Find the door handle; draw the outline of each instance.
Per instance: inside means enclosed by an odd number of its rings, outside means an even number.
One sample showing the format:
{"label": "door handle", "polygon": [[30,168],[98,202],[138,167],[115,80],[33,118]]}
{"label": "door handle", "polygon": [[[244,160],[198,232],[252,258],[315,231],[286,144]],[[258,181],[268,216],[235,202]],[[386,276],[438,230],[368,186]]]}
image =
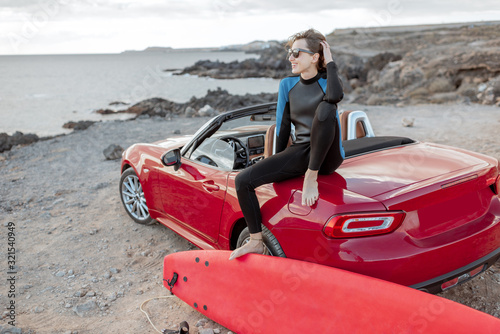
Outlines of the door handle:
{"label": "door handle", "polygon": [[205,189],[210,192],[213,191],[217,191],[221,188],[219,186],[213,183],[213,181],[209,182],[203,182],[202,184]]}

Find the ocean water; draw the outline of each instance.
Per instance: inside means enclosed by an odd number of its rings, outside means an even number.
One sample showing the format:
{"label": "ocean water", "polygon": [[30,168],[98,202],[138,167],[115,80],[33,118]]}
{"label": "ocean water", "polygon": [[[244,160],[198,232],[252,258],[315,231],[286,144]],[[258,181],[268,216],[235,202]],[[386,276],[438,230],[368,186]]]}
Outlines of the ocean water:
{"label": "ocean water", "polygon": [[125,119],[131,115],[101,115],[94,112],[98,109],[123,109],[127,106],[108,106],[112,102],[118,101],[133,104],[150,97],[159,97],[178,102],[185,102],[193,96],[203,97],[209,89],[220,87],[234,94],[269,92],[278,92],[278,80],[262,78],[252,79],[219,80],[192,76],[176,76],[164,69],[181,69],[192,64],[201,59],[219,60],[226,62],[241,60],[256,56],[239,52],[214,52],[188,51],[184,52],[140,52],[117,54],[89,55],[44,55],[22,56],[0,56],[0,132],[11,134],[17,131],[28,133],[35,133],[41,136],[54,135],[69,132],[61,127],[67,121]]}

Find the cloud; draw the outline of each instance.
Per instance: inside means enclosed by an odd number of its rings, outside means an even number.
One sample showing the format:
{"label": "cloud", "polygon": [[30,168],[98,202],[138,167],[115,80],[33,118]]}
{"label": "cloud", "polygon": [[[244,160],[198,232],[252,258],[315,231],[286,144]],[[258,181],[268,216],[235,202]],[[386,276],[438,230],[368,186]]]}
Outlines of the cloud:
{"label": "cloud", "polygon": [[496,0],[471,1],[467,0],[448,0],[434,1],[424,0],[417,2],[412,2],[404,0],[382,0],[377,1],[363,0],[354,1],[350,0],[338,0],[334,2],[330,0],[318,0],[307,2],[300,0],[278,0],[274,1],[264,0],[150,0],[139,1],[122,0],[3,0],[0,5],[0,12],[7,9],[28,14],[33,14],[43,8],[58,8],[66,14],[68,19],[77,16],[81,18],[90,17],[137,17],[142,16],[155,17],[190,18],[219,17],[228,15],[249,16],[257,16],[271,14],[276,15],[294,13],[300,14],[317,13],[328,11],[361,10],[374,13],[389,10],[396,7],[401,8],[405,16],[447,14],[451,11],[482,11],[500,9],[500,3]]}
{"label": "cloud", "polygon": [[9,8],[26,9],[31,7],[36,6],[37,2],[32,0],[2,0],[0,8]]}
{"label": "cloud", "polygon": [[230,44],[242,44],[258,39],[276,39],[281,40],[298,31],[313,27],[327,34],[338,28],[473,21],[478,20],[492,20],[500,17],[500,2],[493,0],[472,1],[466,0],[451,0],[411,2],[407,0],[360,1],[344,0],[333,1],[319,0],[307,2],[300,0],[146,0],[142,1],[122,0],[1,0],[0,5],[0,54],[70,52],[119,52],[126,49],[142,49],[151,45],[180,47],[218,46]]}
{"label": "cloud", "polygon": [[263,0],[213,0],[205,1],[189,0],[184,2],[189,5],[192,12],[196,12],[196,8],[204,8],[211,7],[215,12],[220,11],[228,13],[251,15],[260,15],[268,13],[278,14],[281,13],[317,13],[325,11],[344,10],[364,10],[370,12],[389,10],[395,7],[400,7],[407,10],[408,14],[415,13],[434,14],[437,12],[444,14],[448,13],[451,9],[459,11],[462,10],[467,11],[500,9],[500,3],[496,0],[471,1],[469,0],[449,0],[433,1],[425,0],[417,2],[412,2],[405,0],[384,0],[380,1],[360,0],[355,1],[349,0],[338,0],[333,2],[330,0],[318,0],[307,2],[307,3],[302,0],[279,0],[275,1]]}

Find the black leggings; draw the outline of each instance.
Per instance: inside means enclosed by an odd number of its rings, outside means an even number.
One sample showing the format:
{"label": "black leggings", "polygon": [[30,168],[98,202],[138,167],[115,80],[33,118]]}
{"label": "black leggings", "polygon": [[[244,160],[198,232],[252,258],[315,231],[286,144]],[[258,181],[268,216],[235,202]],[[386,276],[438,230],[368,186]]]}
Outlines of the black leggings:
{"label": "black leggings", "polygon": [[250,233],[257,233],[262,231],[261,225],[262,221],[259,203],[254,189],[265,184],[281,181],[299,176],[304,175],[308,168],[312,170],[319,170],[319,174],[331,174],[339,167],[343,160],[340,143],[341,139],[339,125],[337,118],[336,105],[323,101],[318,107],[312,125],[310,143],[294,144],[283,151],[271,156],[244,170],[238,174],[235,180],[237,194],[239,203],[249,229]]}

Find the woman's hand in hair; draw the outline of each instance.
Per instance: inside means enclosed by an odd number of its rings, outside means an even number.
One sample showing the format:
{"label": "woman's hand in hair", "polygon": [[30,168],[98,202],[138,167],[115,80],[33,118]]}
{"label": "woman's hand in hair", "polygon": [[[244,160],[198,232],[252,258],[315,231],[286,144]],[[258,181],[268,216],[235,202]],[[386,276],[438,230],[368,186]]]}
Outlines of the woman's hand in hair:
{"label": "woman's hand in hair", "polygon": [[333,61],[333,59],[330,47],[327,41],[325,40],[324,39],[321,43],[321,44],[323,48],[324,64],[325,68],[328,63]]}

